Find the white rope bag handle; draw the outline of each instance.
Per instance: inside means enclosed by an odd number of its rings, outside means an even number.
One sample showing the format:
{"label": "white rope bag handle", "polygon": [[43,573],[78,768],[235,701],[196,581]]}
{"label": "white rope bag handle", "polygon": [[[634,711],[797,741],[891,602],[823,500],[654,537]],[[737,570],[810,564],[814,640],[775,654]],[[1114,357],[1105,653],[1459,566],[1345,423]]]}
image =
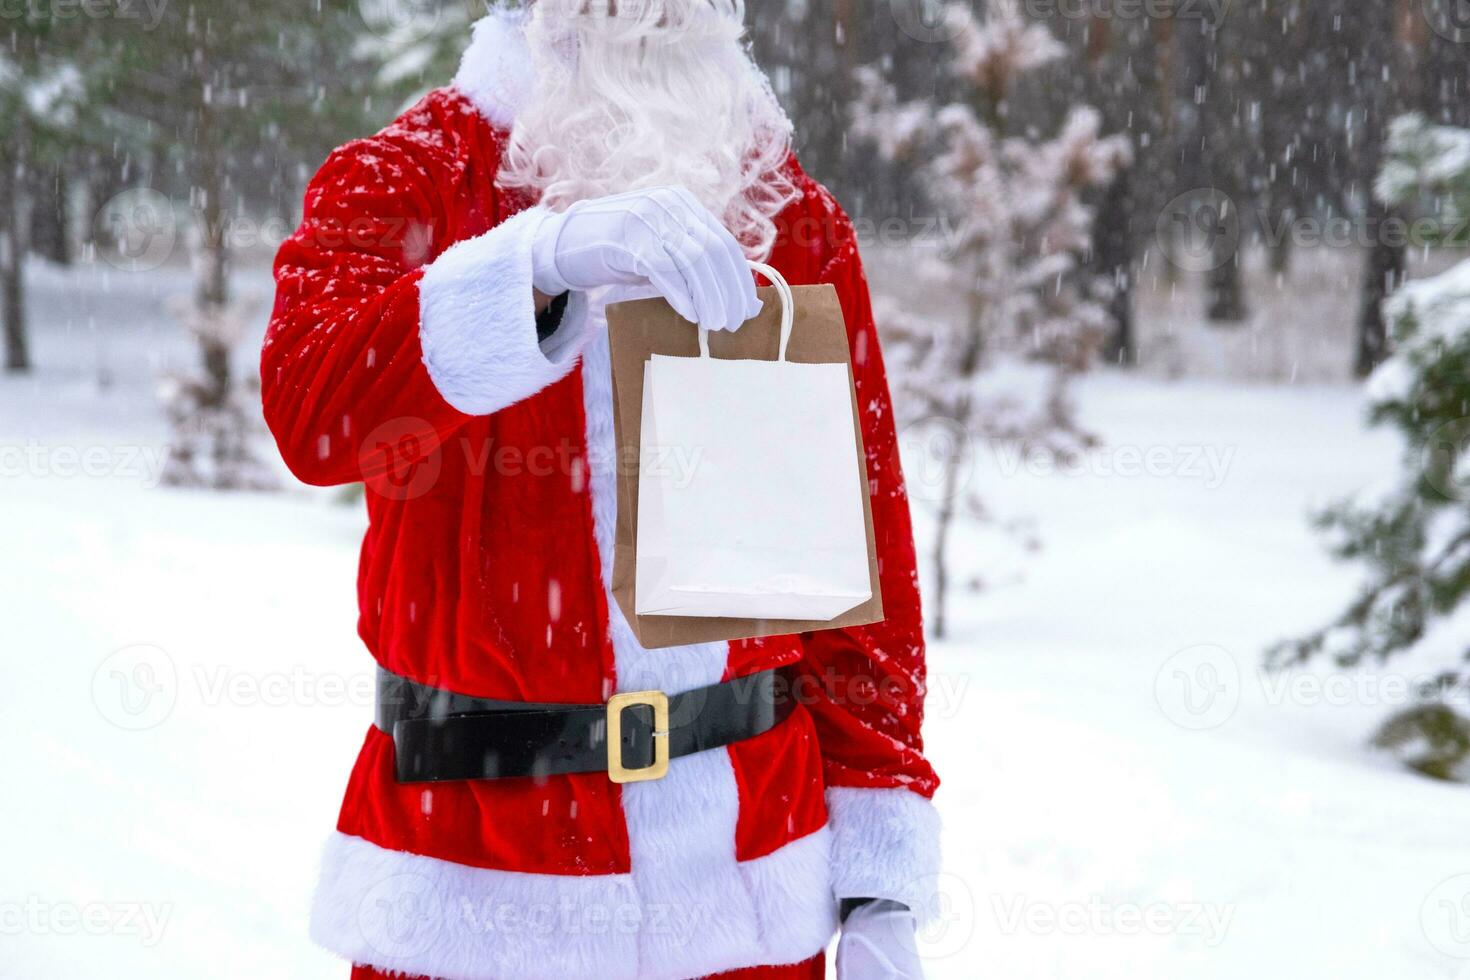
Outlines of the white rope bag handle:
{"label": "white rope bag handle", "polygon": [[[780,324],[780,340],[778,360],[783,361],[787,360],[787,350],[793,329],[794,315],[794,300],[792,290],[784,276],[773,267],[767,264],[752,261],[748,263],[752,269],[767,278],[777,290],[782,304],[782,314]],[[700,356],[706,359],[710,358],[708,335],[709,331],[700,327],[699,332]]]}

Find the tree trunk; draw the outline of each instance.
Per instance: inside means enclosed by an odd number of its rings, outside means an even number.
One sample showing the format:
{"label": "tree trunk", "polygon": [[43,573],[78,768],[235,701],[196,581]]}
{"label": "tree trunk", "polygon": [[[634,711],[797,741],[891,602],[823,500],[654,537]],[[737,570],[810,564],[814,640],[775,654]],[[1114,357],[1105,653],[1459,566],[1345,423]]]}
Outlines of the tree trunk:
{"label": "tree trunk", "polygon": [[1367,377],[1388,354],[1388,334],[1382,308],[1384,300],[1403,282],[1406,271],[1406,251],[1402,240],[1381,232],[1385,222],[1393,215],[1393,210],[1375,199],[1370,212],[1372,219],[1369,226],[1380,231],[1368,252],[1358,326],[1358,345],[1354,372],[1359,377]]}
{"label": "tree trunk", "polygon": [[[1158,89],[1160,128],[1160,138],[1166,145],[1174,147],[1174,152],[1169,155],[1170,162],[1169,172],[1161,175],[1168,189],[1167,197],[1171,199],[1180,192],[1180,164],[1184,150],[1179,141],[1178,124],[1179,49],[1173,17],[1151,18],[1151,26],[1158,57]],[[1171,225],[1168,234],[1154,236],[1163,260],[1162,271],[1167,282],[1172,286],[1179,281],[1180,268],[1177,257],[1177,244],[1175,230]]]}
{"label": "tree trunk", "polygon": [[1112,283],[1114,290],[1109,303],[1109,313],[1113,322],[1113,332],[1104,347],[1103,356],[1116,366],[1131,367],[1137,364],[1132,306],[1133,278],[1133,237],[1130,225],[1135,203],[1132,191],[1132,164],[1121,169],[1106,191],[1097,213],[1093,230],[1094,268],[1098,274]]}
{"label": "tree trunk", "polygon": [[[1133,194],[1132,170],[1135,163],[1122,167],[1104,191],[1093,222],[1091,266],[1095,274],[1110,283],[1113,290],[1108,306],[1113,331],[1103,345],[1103,358],[1119,366],[1132,366],[1137,362],[1133,336],[1132,294],[1134,247],[1131,219],[1138,206]],[[1097,86],[1106,85],[1110,74],[1107,58],[1116,40],[1109,18],[1097,17],[1089,20],[1086,54],[1090,80]],[[1117,119],[1108,118],[1108,129],[1121,129]]]}
{"label": "tree trunk", "polygon": [[39,175],[33,186],[35,192],[30,217],[30,251],[60,265],[69,265],[71,260],[68,185],[65,165],[58,165],[52,173]]}
{"label": "tree trunk", "polygon": [[[1289,273],[1292,254],[1292,243],[1289,233],[1271,241],[1268,248],[1270,271],[1279,280],[1284,279]],[[1289,216],[1284,216],[1282,220],[1287,222],[1291,220]]]}
{"label": "tree trunk", "polygon": [[83,254],[91,254],[99,244],[97,239],[99,228],[97,217],[108,202],[125,188],[124,167],[110,157],[90,162],[85,185],[86,194],[85,213],[92,216],[92,220],[86,221],[81,230]]}
{"label": "tree trunk", "polygon": [[963,439],[958,439],[949,448],[945,462],[944,488],[937,520],[936,533],[931,558],[935,584],[933,637],[943,640],[948,634],[947,607],[949,584],[947,550],[950,531],[957,512],[956,496],[959,490],[959,475],[965,449]]}
{"label": "tree trunk", "polygon": [[1244,276],[1247,220],[1243,208],[1254,208],[1249,192],[1244,145],[1249,138],[1248,127],[1241,117],[1236,100],[1246,74],[1241,54],[1228,43],[1222,43],[1216,31],[1216,49],[1222,64],[1214,80],[1214,131],[1212,135],[1211,168],[1215,187],[1223,189],[1228,194],[1234,214],[1236,232],[1230,261],[1217,268],[1211,283],[1212,305],[1209,318],[1217,322],[1234,324],[1246,320],[1248,315]]}
{"label": "tree trunk", "polygon": [[25,373],[31,370],[24,289],[24,265],[28,247],[23,187],[25,159],[25,134],[23,126],[9,147],[0,147],[0,230],[4,231],[6,249],[3,267],[0,271],[0,316],[3,320],[5,347],[5,370],[9,373]]}
{"label": "tree trunk", "polygon": [[201,346],[201,364],[204,374],[206,396],[205,407],[219,407],[225,404],[229,396],[231,384],[231,351],[229,339],[223,335],[227,300],[228,255],[223,240],[205,243],[202,247],[200,281],[197,301],[202,327],[198,340]]}
{"label": "tree trunk", "polygon": [[1241,258],[1238,244],[1231,242],[1230,236],[1216,235],[1211,267],[1208,277],[1207,317],[1213,323],[1239,323],[1245,319],[1246,313],[1241,280]]}
{"label": "tree trunk", "polygon": [[200,217],[201,251],[197,273],[196,305],[200,314],[201,329],[199,337],[205,389],[203,408],[219,408],[225,405],[230,395],[231,383],[229,338],[223,335],[223,321],[229,299],[228,281],[229,265],[224,202],[224,183],[211,108],[206,104],[202,112],[197,137],[200,154],[198,185],[201,196]]}
{"label": "tree trunk", "polygon": [[1292,191],[1278,173],[1278,178],[1273,181],[1268,192],[1266,242],[1270,272],[1280,281],[1289,273],[1293,250],[1293,227],[1296,217],[1296,211],[1292,199]]}
{"label": "tree trunk", "polygon": [[[947,606],[949,589],[948,560],[947,552],[950,530],[959,509],[957,498],[962,489],[960,484],[961,468],[969,451],[975,406],[966,396],[955,404],[950,421],[954,423],[953,440],[946,448],[944,462],[944,484],[931,558],[935,581],[933,635],[938,639],[946,638],[948,630]],[[958,364],[958,375],[970,384],[979,371],[984,353],[983,309],[980,297],[972,294],[970,299],[969,338]]]}
{"label": "tree trunk", "polygon": [[[1383,300],[1404,281],[1407,258],[1402,236],[1390,234],[1390,224],[1402,216],[1373,196],[1369,205],[1368,226],[1373,235],[1373,243],[1367,255],[1359,317],[1355,372],[1360,378],[1369,375],[1388,354],[1388,330],[1383,313]],[[1389,121],[1394,115],[1420,106],[1423,101],[1421,54],[1426,42],[1426,25],[1411,0],[1399,0],[1393,12],[1393,46],[1389,52],[1393,70],[1387,78],[1370,145],[1376,150],[1369,157],[1368,184],[1382,165],[1382,147]]]}
{"label": "tree trunk", "polygon": [[1246,319],[1246,309],[1242,286],[1243,246],[1240,230],[1243,226],[1234,195],[1227,192],[1216,196],[1221,210],[1209,240],[1210,254],[1209,267],[1206,277],[1206,317],[1212,325],[1235,325]]}

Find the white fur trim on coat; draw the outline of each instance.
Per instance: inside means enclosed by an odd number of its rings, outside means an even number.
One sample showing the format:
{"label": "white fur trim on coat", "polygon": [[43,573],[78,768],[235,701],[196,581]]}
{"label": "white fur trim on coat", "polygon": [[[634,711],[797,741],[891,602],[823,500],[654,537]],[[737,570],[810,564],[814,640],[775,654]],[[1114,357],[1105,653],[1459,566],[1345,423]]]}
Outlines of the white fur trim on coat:
{"label": "white fur trim on coat", "polygon": [[832,787],[826,793],[830,827],[833,833],[833,871],[835,895],[840,898],[884,898],[904,903],[913,909],[922,922],[935,914],[934,899],[940,863],[939,835],[941,822],[931,801],[904,788],[862,788]]}
{"label": "white fur trim on coat", "polygon": [[498,5],[473,25],[471,41],[464,54],[452,84],[496,127],[508,130],[518,112],[534,92],[534,71],[524,33],[525,9],[508,9]]}
{"label": "white fur trim on coat", "polygon": [[[628,875],[546,875],[487,870],[380,847],[359,837],[337,833],[328,841],[311,920],[311,938],[332,952],[378,969],[457,980],[674,978],[704,975],[739,965],[775,965],[805,961],[824,948],[836,925],[830,902],[813,901],[813,895],[826,895],[830,837],[825,829],[793,842],[769,855],[738,865],[746,889],[758,899],[758,914],[724,901],[713,904],[695,879],[704,872],[697,861],[689,863],[685,888],[650,896]],[[726,937],[737,937],[742,943],[736,951]]]}
{"label": "white fur trim on coat", "polygon": [[[807,959],[825,946],[836,924],[825,829],[803,840],[814,841],[779,865],[766,859],[739,863],[734,847],[741,804],[739,789],[728,751],[718,749],[674,760],[664,779],[623,786],[622,801],[631,853],[633,886],[643,900],[660,905],[720,910],[705,922],[695,943],[687,943],[674,931],[640,936],[640,961],[676,976],[699,976],[752,965],[786,963]],[[610,591],[616,518],[616,452],[605,304],[637,295],[637,290],[618,290],[596,294],[591,302],[592,338],[583,351],[582,378],[594,527],[607,603],[618,690],[658,689],[673,694],[721,681],[728,663],[728,642],[704,643],[652,651],[642,647]],[[795,843],[776,853],[790,853]]]}
{"label": "white fur trim on coat", "polygon": [[531,276],[531,243],[547,212],[539,206],[517,214],[482,235],[453,244],[427,266],[419,283],[421,348],[428,373],[445,400],[456,409],[470,415],[487,415],[527,398],[571,372],[587,334],[587,294],[571,292],[559,328],[545,348],[538,342]]}

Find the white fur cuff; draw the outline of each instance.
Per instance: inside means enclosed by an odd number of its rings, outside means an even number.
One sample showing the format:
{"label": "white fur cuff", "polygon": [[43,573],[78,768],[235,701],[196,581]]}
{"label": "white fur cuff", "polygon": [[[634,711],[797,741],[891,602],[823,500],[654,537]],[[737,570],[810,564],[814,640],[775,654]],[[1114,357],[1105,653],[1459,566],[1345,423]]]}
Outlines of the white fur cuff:
{"label": "white fur cuff", "polygon": [[827,790],[826,798],[833,835],[833,887],[837,898],[882,898],[901,902],[913,909],[921,922],[932,916],[940,862],[939,847],[940,820],[931,801],[907,789],[834,787]]}
{"label": "white fur cuff", "polygon": [[427,266],[420,281],[420,336],[424,362],[434,383],[449,405],[469,415],[488,415],[537,393],[570,372],[587,337],[589,319],[586,293],[571,292],[559,328],[545,350],[538,342],[531,278],[531,249],[534,236],[547,212],[539,206],[513,216],[483,235],[454,244]]}

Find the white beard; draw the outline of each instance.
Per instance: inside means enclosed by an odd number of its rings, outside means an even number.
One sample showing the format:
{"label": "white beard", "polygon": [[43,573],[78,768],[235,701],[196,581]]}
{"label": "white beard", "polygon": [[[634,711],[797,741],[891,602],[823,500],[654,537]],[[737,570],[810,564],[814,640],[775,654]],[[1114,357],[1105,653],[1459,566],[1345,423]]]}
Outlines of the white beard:
{"label": "white beard", "polygon": [[797,195],[785,171],[792,129],[763,75],[743,48],[743,0],[618,0],[615,14],[585,10],[606,7],[596,0],[538,0],[525,30],[536,81],[530,100],[517,113],[499,177],[502,185],[532,190],[547,206],[560,211],[576,201],[636,189],[682,184],[725,224],[753,260],[768,257],[776,232],[773,218]]}

